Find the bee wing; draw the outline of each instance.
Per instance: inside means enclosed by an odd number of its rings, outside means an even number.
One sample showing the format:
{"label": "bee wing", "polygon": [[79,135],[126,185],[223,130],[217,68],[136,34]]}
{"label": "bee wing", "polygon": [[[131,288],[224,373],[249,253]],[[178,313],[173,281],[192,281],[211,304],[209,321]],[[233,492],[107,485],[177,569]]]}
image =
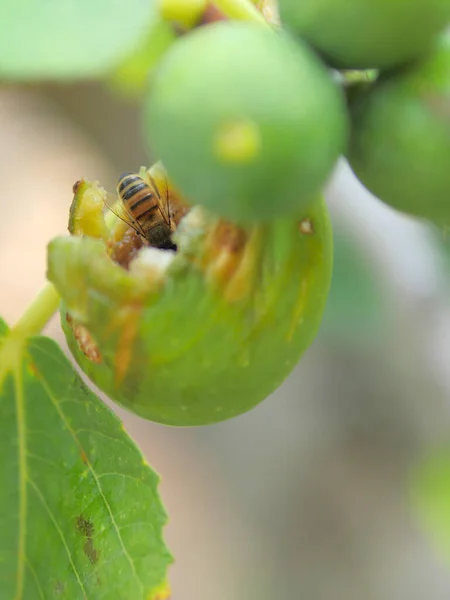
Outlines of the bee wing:
{"label": "bee wing", "polygon": [[142,236],[145,237],[145,233],[142,228],[138,222],[127,209],[121,199],[116,196],[115,195],[107,193],[104,199],[104,202],[107,208],[120,219]]}
{"label": "bee wing", "polygon": [[147,176],[150,182],[156,197],[159,208],[165,222],[170,227],[171,223],[171,219],[169,203],[169,191],[167,178],[164,171],[160,170],[156,175],[158,180],[156,181],[154,176],[147,172]]}
{"label": "bee wing", "polygon": [[163,216],[167,215],[166,221],[172,231],[174,230],[185,215],[189,211],[190,207],[182,198],[177,191],[169,181],[166,171],[161,161],[156,163],[147,171],[143,168],[146,177],[148,181],[156,181],[157,187],[160,191],[160,205],[162,205]]}

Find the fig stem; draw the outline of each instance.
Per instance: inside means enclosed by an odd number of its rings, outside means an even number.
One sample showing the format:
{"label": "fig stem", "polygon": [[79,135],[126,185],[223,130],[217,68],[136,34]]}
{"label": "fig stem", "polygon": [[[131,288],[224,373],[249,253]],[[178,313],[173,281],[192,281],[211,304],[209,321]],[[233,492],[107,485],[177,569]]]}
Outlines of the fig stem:
{"label": "fig stem", "polygon": [[164,20],[178,22],[184,26],[190,28],[200,19],[208,4],[208,0],[159,0],[159,7],[161,16]]}
{"label": "fig stem", "polygon": [[43,328],[49,320],[58,309],[60,301],[60,297],[55,287],[48,281],[26,309],[20,318],[13,327],[11,332],[16,339],[25,339],[40,333]]}
{"label": "fig stem", "polygon": [[366,83],[369,84],[375,81],[378,75],[378,71],[373,69],[368,70],[344,70],[340,72],[341,75],[345,84],[346,85],[350,85],[362,83]]}
{"label": "fig stem", "polygon": [[255,6],[250,0],[215,0],[214,4],[225,15],[231,19],[240,20],[251,21],[267,27],[271,27],[270,26]]}

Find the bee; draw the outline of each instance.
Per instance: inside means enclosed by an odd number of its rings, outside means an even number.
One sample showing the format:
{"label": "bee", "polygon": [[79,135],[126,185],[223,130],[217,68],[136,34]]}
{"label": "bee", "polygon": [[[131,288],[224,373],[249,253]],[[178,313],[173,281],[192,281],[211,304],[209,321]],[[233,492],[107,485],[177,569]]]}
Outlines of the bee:
{"label": "bee", "polygon": [[151,246],[162,249],[171,249],[176,250],[176,245],[172,242],[171,235],[173,233],[175,224],[173,222],[169,196],[169,188],[166,176],[161,169],[157,182],[151,174],[147,172],[147,180],[139,174],[127,172],[121,174],[118,181],[117,190],[120,201],[118,205],[115,197],[109,196],[105,199],[105,203],[112,212],[145,239]]}

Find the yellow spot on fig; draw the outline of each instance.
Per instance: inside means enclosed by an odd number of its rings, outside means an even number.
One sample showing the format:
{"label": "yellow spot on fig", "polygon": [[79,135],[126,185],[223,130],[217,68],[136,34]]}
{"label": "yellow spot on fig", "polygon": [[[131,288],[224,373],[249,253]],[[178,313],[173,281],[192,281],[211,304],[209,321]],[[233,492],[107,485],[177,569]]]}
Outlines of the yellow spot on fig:
{"label": "yellow spot on fig", "polygon": [[132,354],[138,330],[139,319],[141,315],[141,306],[129,307],[122,310],[122,314],[120,315],[118,320],[120,324],[120,332],[117,351],[114,364],[115,378],[116,385],[119,385],[124,379],[132,360]]}
{"label": "yellow spot on fig", "polygon": [[214,142],[214,152],[218,159],[223,162],[240,164],[253,162],[259,154],[261,149],[261,137],[259,128],[253,121],[241,119],[240,120],[230,121],[223,124],[217,133]]}
{"label": "yellow spot on fig", "polygon": [[309,218],[305,218],[300,222],[299,227],[300,232],[305,235],[312,235],[314,232],[313,226],[311,221]]}
{"label": "yellow spot on fig", "polygon": [[298,299],[295,305],[292,317],[291,324],[287,336],[287,341],[291,342],[294,335],[297,330],[302,319],[302,315],[305,309],[308,300],[307,296],[308,292],[308,279],[311,275],[311,271],[305,273],[305,279],[302,280],[300,284],[300,289]]}
{"label": "yellow spot on fig", "polygon": [[66,315],[66,321],[72,329],[74,336],[79,348],[90,361],[97,364],[102,362],[102,356],[93,338],[88,329],[84,326],[75,322],[68,312]]}
{"label": "yellow spot on fig", "polygon": [[258,272],[256,267],[260,254],[263,241],[261,231],[257,229],[255,229],[242,251],[239,262],[229,280],[224,291],[224,296],[228,302],[235,302],[250,296],[251,290],[255,288],[256,283],[255,281]]}

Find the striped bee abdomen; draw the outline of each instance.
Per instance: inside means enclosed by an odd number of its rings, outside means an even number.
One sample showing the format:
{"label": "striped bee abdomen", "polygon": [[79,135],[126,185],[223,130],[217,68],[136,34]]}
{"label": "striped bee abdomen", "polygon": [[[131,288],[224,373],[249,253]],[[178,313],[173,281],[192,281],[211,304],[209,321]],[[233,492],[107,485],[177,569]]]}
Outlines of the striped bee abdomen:
{"label": "striped bee abdomen", "polygon": [[134,219],[138,222],[143,231],[146,232],[157,222],[165,219],[161,211],[156,193],[139,175],[131,173],[124,173],[119,177],[118,190],[119,194],[125,206]]}

